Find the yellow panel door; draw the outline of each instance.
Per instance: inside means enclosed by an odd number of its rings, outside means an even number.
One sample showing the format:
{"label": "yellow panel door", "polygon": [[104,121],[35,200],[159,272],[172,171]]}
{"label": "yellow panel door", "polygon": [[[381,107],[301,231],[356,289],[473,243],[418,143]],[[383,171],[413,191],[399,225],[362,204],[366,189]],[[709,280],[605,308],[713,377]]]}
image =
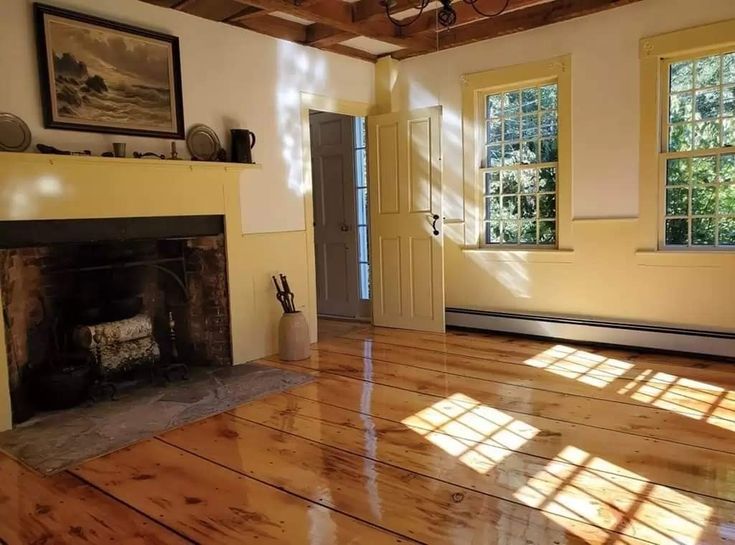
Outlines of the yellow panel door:
{"label": "yellow panel door", "polygon": [[370,201],[371,267],[373,295],[373,324],[381,326],[431,331],[444,331],[444,295],[440,131],[441,108],[436,107],[413,111],[368,116],[369,194]]}

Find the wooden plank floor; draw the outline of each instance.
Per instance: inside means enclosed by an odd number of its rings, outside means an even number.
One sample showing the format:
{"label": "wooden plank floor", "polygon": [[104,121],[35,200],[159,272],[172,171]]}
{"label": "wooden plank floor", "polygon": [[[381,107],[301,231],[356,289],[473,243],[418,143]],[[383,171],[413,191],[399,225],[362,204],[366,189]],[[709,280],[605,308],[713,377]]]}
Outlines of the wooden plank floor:
{"label": "wooden plank floor", "polygon": [[735,544],[735,365],[721,361],[585,347],[506,336],[456,332],[440,334],[378,329],[356,324],[321,322],[320,338],[309,360],[285,364],[268,357],[263,362],[314,374],[317,381],[151,439],[50,478],[40,478],[7,458],[0,458],[0,544],[76,543],[201,544],[300,543],[325,545],[403,543],[530,545],[598,544],[603,545],[660,545]]}

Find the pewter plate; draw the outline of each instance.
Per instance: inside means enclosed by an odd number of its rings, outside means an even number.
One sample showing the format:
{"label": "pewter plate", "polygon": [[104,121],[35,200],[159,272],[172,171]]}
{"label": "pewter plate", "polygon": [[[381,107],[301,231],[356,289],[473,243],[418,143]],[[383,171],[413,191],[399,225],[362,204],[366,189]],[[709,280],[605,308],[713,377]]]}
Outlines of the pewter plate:
{"label": "pewter plate", "polygon": [[21,119],[13,114],[9,113],[0,112],[0,151],[13,152],[23,152],[31,145],[31,133],[26,123]]}
{"label": "pewter plate", "polygon": [[202,124],[192,126],[187,134],[186,141],[187,147],[192,157],[198,160],[205,161],[212,161],[217,159],[221,146],[219,139],[215,132],[209,127]]}

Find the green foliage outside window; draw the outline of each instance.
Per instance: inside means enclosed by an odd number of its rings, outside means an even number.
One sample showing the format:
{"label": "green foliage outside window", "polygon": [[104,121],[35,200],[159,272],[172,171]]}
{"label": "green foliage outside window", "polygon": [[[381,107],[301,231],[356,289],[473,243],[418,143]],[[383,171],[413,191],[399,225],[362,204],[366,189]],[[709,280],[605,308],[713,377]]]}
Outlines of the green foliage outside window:
{"label": "green foliage outside window", "polygon": [[558,145],[557,84],[548,84],[492,94],[485,98],[486,119],[484,172],[485,196],[485,243],[493,245],[534,245],[548,246],[556,244],[556,200]]}
{"label": "green foliage outside window", "polygon": [[726,247],[735,245],[735,150],[730,150],[735,144],[735,52],[671,63],[669,70],[666,153],[664,238],[666,246],[707,247]]}

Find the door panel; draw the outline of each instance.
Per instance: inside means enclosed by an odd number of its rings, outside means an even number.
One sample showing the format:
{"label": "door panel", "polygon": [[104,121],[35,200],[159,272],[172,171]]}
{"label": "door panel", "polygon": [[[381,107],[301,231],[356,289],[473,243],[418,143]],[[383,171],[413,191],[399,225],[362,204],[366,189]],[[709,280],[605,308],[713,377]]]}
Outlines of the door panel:
{"label": "door panel", "polygon": [[408,186],[410,197],[410,212],[431,212],[432,185],[431,170],[431,157],[423,151],[430,148],[430,121],[425,119],[409,121],[409,138],[411,143],[409,159],[409,173]]}
{"label": "door panel", "polygon": [[[379,236],[380,250],[377,257],[380,264],[380,289],[376,289],[374,297],[379,306],[382,315],[398,319],[402,316],[402,275],[400,255],[400,237],[386,238]],[[375,261],[372,266],[375,268]]]}
{"label": "door panel", "polygon": [[353,119],[347,116],[325,113],[317,113],[310,116],[315,239],[317,294],[317,310],[319,314],[349,317],[355,317],[360,314],[357,275],[356,211],[354,181],[355,160],[353,134]]}
{"label": "door panel", "polygon": [[[321,212],[322,225],[326,227],[333,225],[338,227],[342,224],[350,223],[350,219],[346,217],[345,203],[352,198],[351,187],[345,187],[344,173],[346,165],[344,163],[347,158],[342,154],[321,157],[319,161],[321,165],[320,171],[322,175],[320,187],[326,187],[326,191],[320,191],[322,201]],[[350,182],[349,178],[346,182]]]}
{"label": "door panel", "polygon": [[411,305],[412,317],[432,320],[434,317],[433,310],[432,299],[424,296],[424,294],[433,293],[433,277],[432,273],[433,251],[433,245],[431,237],[417,238],[411,237],[409,241],[411,253],[410,255],[411,259],[410,265],[412,290],[411,295]]}
{"label": "door panel", "polygon": [[345,244],[339,243],[328,243],[324,245],[324,262],[323,264],[325,273],[324,298],[329,301],[346,301],[350,299],[350,269],[349,262],[351,258],[350,252],[346,249]]}
{"label": "door panel", "polygon": [[341,117],[327,117],[320,114],[316,114],[318,120],[320,120],[317,141],[317,146],[326,146],[330,145],[334,146],[338,146],[342,145],[343,135],[342,129],[343,121]]}
{"label": "door panel", "polygon": [[379,214],[399,214],[399,202],[398,155],[399,151],[398,140],[398,122],[379,126],[377,143],[378,151],[378,167],[379,175],[377,179],[379,197],[373,202],[379,202]]}
{"label": "door panel", "polygon": [[373,291],[374,305],[373,320],[376,325],[421,330],[444,331],[443,237],[441,233],[434,237],[432,225],[434,215],[438,216],[437,229],[441,230],[442,203],[441,197],[440,112],[438,107],[405,113],[401,112],[368,117],[368,150],[370,170],[370,200],[378,205],[371,207],[371,238],[377,251],[373,255]]}

